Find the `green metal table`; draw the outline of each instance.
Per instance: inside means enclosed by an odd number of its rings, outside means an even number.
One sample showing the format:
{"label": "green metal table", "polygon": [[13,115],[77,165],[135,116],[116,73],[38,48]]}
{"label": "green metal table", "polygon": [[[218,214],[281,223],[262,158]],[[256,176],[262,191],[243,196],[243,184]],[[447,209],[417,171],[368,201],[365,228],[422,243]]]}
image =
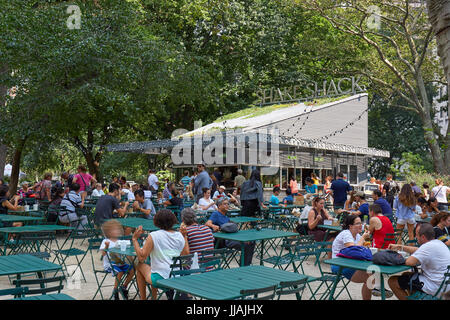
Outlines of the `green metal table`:
{"label": "green metal table", "polygon": [[219,232],[213,233],[214,237],[220,239],[228,240],[237,241],[241,243],[241,266],[243,266],[244,260],[244,243],[246,242],[261,241],[260,252],[260,265],[263,266],[263,261],[264,249],[265,241],[280,238],[288,237],[297,235],[297,233],[281,231],[280,230],[266,229],[257,230],[255,229],[250,229],[246,230],[241,230],[235,233],[227,233]]}
{"label": "green metal table", "polygon": [[40,301],[51,300],[76,300],[76,299],[68,295],[61,293],[57,294],[49,294],[33,296],[19,298],[11,299],[12,300],[36,300]]}
{"label": "green metal table", "polygon": [[43,212],[40,210],[35,210],[37,211],[31,210],[29,211],[8,211],[15,215],[26,216],[41,217],[43,216]]}
{"label": "green metal table", "polygon": [[4,234],[4,251],[3,255],[6,255],[7,247],[8,249],[8,244],[9,234],[20,234],[29,233],[50,232],[54,232],[63,230],[70,231],[74,229],[73,227],[70,227],[58,225],[31,225],[29,226],[0,228],[0,233]]}
{"label": "green metal table", "polygon": [[262,220],[263,220],[263,218],[253,217],[237,216],[239,217],[234,217],[230,218],[230,221],[239,225],[239,229],[241,229],[246,223],[255,222]]}
{"label": "green metal table", "polygon": [[339,268],[335,282],[334,282],[330,292],[329,299],[333,301],[333,296],[335,291],[338,280],[344,268],[348,268],[370,272],[375,272],[380,274],[380,283],[381,299],[385,301],[385,288],[384,283],[383,274],[390,275],[410,270],[412,267],[404,265],[395,266],[375,265],[372,261],[358,260],[338,257],[340,258],[333,258],[335,259],[324,260],[325,263],[332,265],[338,266]]}
{"label": "green metal table", "polygon": [[281,284],[279,282],[300,280],[309,277],[305,275],[281,270],[262,266],[248,266],[239,268],[227,269],[180,277],[159,280],[158,285],[173,289],[182,292],[204,299],[215,300],[233,300],[241,297],[240,291],[244,289],[252,289],[272,286]]}
{"label": "green metal table", "polygon": [[9,215],[0,215],[0,222],[27,222],[31,221],[35,222],[36,221],[41,221],[45,219],[42,217],[25,216],[19,215],[13,215],[7,214]]}
{"label": "green metal table", "polygon": [[38,273],[39,278],[42,278],[42,273],[46,271],[57,271],[62,269],[60,265],[52,263],[42,259],[35,257],[31,255],[23,254],[18,255],[0,256],[0,276],[16,275],[18,280],[22,279],[21,278],[21,274],[28,273]]}
{"label": "green metal table", "polygon": [[[159,228],[155,226],[153,220],[142,218],[118,218],[120,219],[116,219],[125,227],[129,227],[134,229],[140,227],[138,226],[142,226],[144,231],[152,232],[155,231],[159,230]],[[173,225],[174,229],[178,229],[179,228],[179,224],[175,224],[177,225]]]}

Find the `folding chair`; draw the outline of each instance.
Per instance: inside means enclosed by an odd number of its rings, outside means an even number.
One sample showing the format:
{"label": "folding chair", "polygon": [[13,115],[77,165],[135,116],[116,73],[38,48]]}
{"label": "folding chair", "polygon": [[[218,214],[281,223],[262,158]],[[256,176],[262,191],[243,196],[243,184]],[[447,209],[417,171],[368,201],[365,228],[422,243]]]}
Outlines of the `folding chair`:
{"label": "folding chair", "polygon": [[11,295],[15,298],[21,297],[23,295],[28,292],[28,287],[18,287],[20,288],[15,288],[0,290],[0,296],[4,296]]}
{"label": "folding chair", "polygon": [[[96,266],[94,255],[94,252],[99,255],[100,251],[100,247],[103,239],[97,238],[88,239],[88,250],[90,254],[93,274],[96,280],[97,285],[97,289],[92,299],[93,301],[99,292],[100,293],[101,299],[104,300],[103,294],[101,289],[107,277],[110,273],[104,270],[102,266],[99,270]],[[103,257],[101,254],[99,261],[103,261]],[[107,286],[112,288],[115,284]],[[104,275],[101,279],[99,275]],[[112,294],[110,298],[112,298]]]}
{"label": "folding chair", "polygon": [[434,295],[426,294],[428,293],[418,291],[414,293],[407,297],[408,300],[440,300],[442,299],[439,295],[446,292],[450,290],[450,265],[447,265],[447,270],[444,275],[444,278],[435,294]]}
{"label": "folding chair", "polygon": [[280,300],[281,296],[292,295],[290,294],[295,294],[297,300],[301,300],[302,295],[306,286],[308,282],[308,278],[304,278],[304,279],[292,281],[285,282],[281,282],[276,290],[276,295],[278,296],[278,300]]}
{"label": "folding chair", "polygon": [[[272,300],[275,298],[277,286],[275,284],[274,286],[264,287],[266,288],[250,289],[245,289],[240,291],[241,296],[238,300]],[[261,295],[261,294],[267,294],[262,296]]]}
{"label": "folding chair", "polygon": [[[36,295],[40,294],[44,295],[48,293],[55,292],[60,293],[64,287],[63,283],[66,279],[65,276],[57,276],[59,277],[47,278],[43,278],[27,280],[16,280],[12,283],[17,287],[28,286],[28,292],[22,295]],[[29,287],[32,285],[39,285],[39,288],[35,288]],[[52,284],[54,283],[58,283],[50,287],[48,287],[48,284]]]}

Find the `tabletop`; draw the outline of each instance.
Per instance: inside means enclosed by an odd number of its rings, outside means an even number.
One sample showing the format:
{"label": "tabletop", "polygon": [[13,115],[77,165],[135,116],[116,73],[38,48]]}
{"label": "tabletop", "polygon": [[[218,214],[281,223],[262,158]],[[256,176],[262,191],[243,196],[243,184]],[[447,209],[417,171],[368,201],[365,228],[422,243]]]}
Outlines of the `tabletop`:
{"label": "tabletop", "polygon": [[[142,225],[144,231],[148,231],[150,232],[159,230],[159,228],[155,226],[153,220],[149,219],[141,218],[135,218],[132,217],[128,218],[121,218],[117,219],[124,227],[137,228]],[[177,224],[172,227],[175,229],[179,228],[179,224]]]}
{"label": "tabletop", "polygon": [[389,275],[410,270],[411,268],[410,266],[402,265],[393,266],[379,265],[375,264],[371,261],[351,259],[338,257],[332,259],[324,260],[325,263],[341,267],[354,269],[366,271],[369,267],[373,271],[377,271],[377,272]]}
{"label": "tabletop", "polygon": [[117,247],[105,249],[105,251],[112,253],[129,256],[136,256],[136,253],[133,245],[131,243],[131,246],[127,246],[127,247],[125,251],[122,251],[120,247]]}
{"label": "tabletop", "polygon": [[44,218],[42,217],[23,216],[21,215],[2,215],[4,214],[0,215],[0,221],[5,222],[20,222],[35,221],[44,220]]}
{"label": "tabletop", "polygon": [[199,297],[206,299],[217,300],[229,300],[241,297],[240,291],[244,289],[252,289],[279,285],[279,282],[300,280],[308,277],[308,276],[297,273],[261,266],[248,266],[239,268],[227,269],[180,277],[159,280],[158,285],[167,287]]}
{"label": "tabletop", "polygon": [[61,266],[33,256],[25,254],[20,254],[18,255],[0,256],[0,276],[16,274],[28,273],[48,271],[59,270],[61,269]]}
{"label": "tabletop", "polygon": [[333,231],[342,231],[342,226],[338,226],[324,225],[318,225],[317,227],[324,229],[330,230]]}
{"label": "tabletop", "polygon": [[239,216],[241,217],[234,217],[230,218],[230,220],[231,222],[239,224],[240,223],[254,222],[258,221],[263,220],[263,218],[251,217]]}
{"label": "tabletop", "polygon": [[0,228],[0,233],[20,233],[39,232],[53,231],[68,230],[72,230],[75,228],[71,227],[58,225],[29,225],[31,226],[13,227]]}
{"label": "tabletop", "polygon": [[57,294],[49,294],[32,296],[19,298],[11,299],[12,300],[37,300],[41,301],[42,300],[76,300],[76,299],[68,295],[61,293]]}
{"label": "tabletop", "polygon": [[254,241],[272,239],[276,238],[280,238],[294,236],[298,235],[298,233],[289,232],[281,231],[282,230],[264,229],[259,230],[253,229],[246,230],[241,230],[235,233],[229,233],[217,232],[213,233],[214,237],[217,238],[242,242]]}

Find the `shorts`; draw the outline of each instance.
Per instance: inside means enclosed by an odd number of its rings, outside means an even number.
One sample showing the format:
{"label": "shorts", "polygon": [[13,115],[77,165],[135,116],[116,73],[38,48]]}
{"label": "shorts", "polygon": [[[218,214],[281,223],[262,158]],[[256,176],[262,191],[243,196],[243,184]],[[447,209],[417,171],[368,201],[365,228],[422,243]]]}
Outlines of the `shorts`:
{"label": "shorts", "polygon": [[415,225],[416,223],[416,222],[414,218],[409,218],[411,219],[397,219],[397,224],[403,225],[407,224],[412,225],[410,224]]}
{"label": "shorts", "polygon": [[[411,272],[407,272],[402,274],[402,275],[398,277],[398,283],[401,289],[409,291],[410,287],[410,279],[415,274]],[[417,291],[421,291],[422,293],[422,289],[423,283],[421,282],[420,281],[418,277],[416,279],[412,281],[412,288],[413,292]]]}
{"label": "shorts", "polygon": [[159,280],[163,280],[164,278],[158,273],[151,273],[151,279],[152,285],[153,287],[157,287],[158,289],[158,282]]}
{"label": "shorts", "polygon": [[[349,280],[351,280],[352,277],[357,270],[355,269],[347,268],[343,268],[341,271],[341,275],[342,275]],[[334,265],[332,265],[331,268],[332,273],[336,274],[338,273],[339,267]]]}
{"label": "shorts", "polygon": [[105,271],[109,273],[112,273],[112,271],[111,267],[115,270],[114,271],[118,273],[122,272],[126,273],[133,269],[133,266],[128,264],[120,265],[111,264],[111,266],[110,268],[106,269]]}

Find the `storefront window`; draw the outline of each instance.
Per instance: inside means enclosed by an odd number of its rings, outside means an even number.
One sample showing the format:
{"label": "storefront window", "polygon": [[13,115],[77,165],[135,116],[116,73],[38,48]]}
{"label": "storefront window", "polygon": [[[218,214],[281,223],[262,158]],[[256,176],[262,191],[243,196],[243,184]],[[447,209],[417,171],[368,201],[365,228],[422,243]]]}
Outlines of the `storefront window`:
{"label": "storefront window", "polygon": [[276,174],[270,175],[261,175],[262,183],[264,188],[272,188],[276,185],[279,185],[280,183],[280,174],[279,169]]}
{"label": "storefront window", "polygon": [[357,166],[355,165],[350,165],[350,172],[349,179],[350,177],[349,183],[352,184],[357,184]]}
{"label": "storefront window", "polygon": [[288,170],[289,169],[285,168],[280,169],[282,170],[282,179],[281,184],[282,184],[281,188],[286,190],[288,182],[287,179],[287,174]]}

